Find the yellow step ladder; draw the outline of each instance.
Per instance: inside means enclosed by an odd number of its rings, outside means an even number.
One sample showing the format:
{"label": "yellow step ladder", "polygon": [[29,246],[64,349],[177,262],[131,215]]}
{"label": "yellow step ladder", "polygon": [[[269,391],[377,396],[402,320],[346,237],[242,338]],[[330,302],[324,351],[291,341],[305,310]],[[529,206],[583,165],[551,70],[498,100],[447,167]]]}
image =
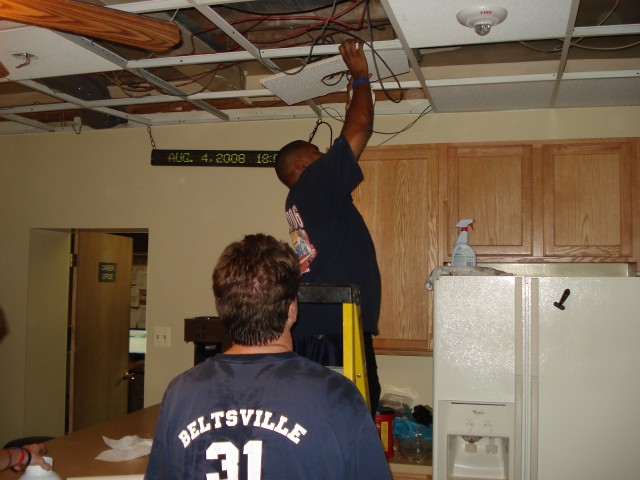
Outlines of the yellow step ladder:
{"label": "yellow step ladder", "polygon": [[364,351],[363,334],[360,310],[360,289],[358,285],[301,284],[297,298],[299,303],[342,304],[343,324],[343,375],[353,381],[365,400],[366,405],[370,408],[367,371]]}

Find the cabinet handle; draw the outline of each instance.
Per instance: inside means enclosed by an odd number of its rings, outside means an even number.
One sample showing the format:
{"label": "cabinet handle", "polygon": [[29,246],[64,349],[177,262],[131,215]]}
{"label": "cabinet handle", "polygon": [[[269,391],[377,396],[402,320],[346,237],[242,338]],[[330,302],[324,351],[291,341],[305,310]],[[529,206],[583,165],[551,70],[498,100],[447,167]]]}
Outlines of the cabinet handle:
{"label": "cabinet handle", "polygon": [[125,373],[124,371],[123,378],[125,380],[132,380],[135,378],[135,374],[127,371]]}

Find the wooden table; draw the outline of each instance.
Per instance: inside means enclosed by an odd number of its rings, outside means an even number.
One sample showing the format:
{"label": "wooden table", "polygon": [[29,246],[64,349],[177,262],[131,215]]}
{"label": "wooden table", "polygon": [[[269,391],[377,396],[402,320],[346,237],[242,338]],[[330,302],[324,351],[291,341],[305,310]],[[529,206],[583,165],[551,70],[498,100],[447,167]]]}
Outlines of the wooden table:
{"label": "wooden table", "polygon": [[[54,461],[54,471],[63,479],[79,477],[144,474],[149,456],[142,457],[124,462],[108,462],[94,459],[102,451],[111,449],[103,441],[103,436],[112,439],[119,439],[128,435],[136,435],[142,438],[153,438],[160,405],[158,404],[106,422],[63,436],[54,439],[45,443],[48,450],[47,455],[52,457]],[[13,472],[9,470],[0,473],[0,480],[15,480],[19,477]]]}
{"label": "wooden table", "polygon": [[[139,475],[144,474],[149,456],[142,457],[124,462],[108,462],[94,459],[101,452],[110,448],[103,441],[103,436],[112,439],[119,439],[128,435],[137,435],[142,438],[153,438],[160,407],[158,404],[106,422],[45,442],[48,450],[47,455],[52,457],[54,461],[54,471],[63,479],[82,477],[113,476],[126,475]],[[421,465],[412,464],[399,456],[390,461],[390,466],[394,480],[429,480],[431,476],[431,468],[430,463]],[[16,480],[19,476],[10,470],[0,473],[0,480]]]}

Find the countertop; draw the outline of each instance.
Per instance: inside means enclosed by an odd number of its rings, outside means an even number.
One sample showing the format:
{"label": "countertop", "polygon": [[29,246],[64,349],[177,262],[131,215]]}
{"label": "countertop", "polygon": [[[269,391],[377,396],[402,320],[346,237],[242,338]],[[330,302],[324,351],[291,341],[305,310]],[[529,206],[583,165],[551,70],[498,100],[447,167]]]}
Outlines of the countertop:
{"label": "countertop", "polygon": [[[128,435],[136,435],[142,438],[153,438],[160,405],[158,404],[106,422],[56,438],[45,443],[48,450],[47,455],[54,459],[54,470],[63,480],[86,477],[109,476],[116,478],[129,475],[143,475],[145,471],[147,462],[147,456],[124,462],[108,462],[94,459],[99,453],[110,448],[103,441],[103,436],[112,439],[119,439]],[[424,464],[411,463],[398,453],[389,462],[391,471],[394,478],[409,478],[414,479],[430,478],[432,469],[430,460]],[[19,477],[11,470],[0,472],[0,480],[15,480]]]}
{"label": "countertop", "polygon": [[[124,462],[108,462],[94,459],[98,454],[105,450],[111,449],[103,441],[103,436],[112,439],[118,439],[128,435],[137,435],[142,438],[153,438],[160,405],[158,404],[106,422],[59,437],[45,443],[48,451],[47,456],[53,457],[54,465],[54,470],[63,480],[76,477],[138,475],[144,474],[147,462],[147,456]],[[19,477],[11,470],[0,472],[0,480],[15,480]]]}

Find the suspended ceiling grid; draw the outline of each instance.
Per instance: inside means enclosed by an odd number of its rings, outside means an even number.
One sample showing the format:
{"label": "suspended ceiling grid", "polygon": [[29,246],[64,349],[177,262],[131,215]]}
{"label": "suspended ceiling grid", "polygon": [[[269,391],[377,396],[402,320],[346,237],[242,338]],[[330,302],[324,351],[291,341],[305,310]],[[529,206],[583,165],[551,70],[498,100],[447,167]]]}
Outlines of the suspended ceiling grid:
{"label": "suspended ceiling grid", "polygon": [[[88,1],[140,15],[150,15],[179,23],[183,41],[178,47],[158,55],[54,31],[0,21],[0,59],[10,72],[0,85],[0,134],[31,132],[54,132],[95,128],[122,128],[174,124],[343,116],[346,97],[343,81],[328,95],[324,84],[317,97],[308,81],[300,83],[312,96],[291,106],[262,85],[282,70],[299,69],[312,49],[314,61],[338,56],[338,42],[350,35],[334,31],[311,48],[312,38],[319,38],[320,28],[307,30],[305,41],[286,41],[283,33],[313,22],[321,24],[332,12],[331,3],[301,16],[314,20],[272,15],[254,28],[245,28],[244,20],[252,15],[227,8],[225,0],[151,0],[126,2],[114,0],[106,2]],[[403,58],[407,68],[374,84],[377,115],[384,115],[599,106],[640,105],[640,13],[635,0],[539,0],[505,0],[498,3],[509,11],[507,18],[484,38],[457,22],[456,13],[464,8],[484,3],[462,0],[438,1],[381,0],[368,2],[372,27],[369,31],[364,2],[339,2],[335,11],[353,9],[339,19],[354,34],[371,41],[375,51]],[[107,98],[84,100],[57,87],[60,80],[109,79]],[[85,111],[113,121],[106,126],[83,121]],[[320,63],[306,65],[307,74]],[[146,88],[135,91],[142,82]],[[206,38],[201,32],[213,32]]]}

